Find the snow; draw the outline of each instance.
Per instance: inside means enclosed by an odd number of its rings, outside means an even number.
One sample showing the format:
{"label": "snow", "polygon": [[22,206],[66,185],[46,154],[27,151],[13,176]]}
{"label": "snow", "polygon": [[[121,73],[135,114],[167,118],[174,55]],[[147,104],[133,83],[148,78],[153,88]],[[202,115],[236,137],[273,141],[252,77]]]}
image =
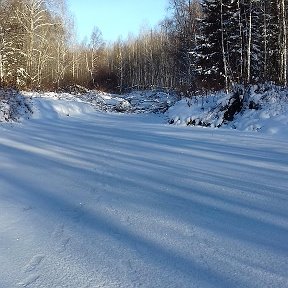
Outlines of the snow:
{"label": "snow", "polygon": [[[283,88],[271,85],[267,87],[264,85],[262,86],[255,86],[251,87],[243,108],[240,113],[236,114],[233,120],[228,122],[224,118],[224,114],[227,106],[231,98],[231,94],[226,95],[222,92],[204,96],[198,96],[191,99],[186,98],[179,101],[167,111],[167,116],[175,125],[197,125],[200,123],[207,125],[213,128],[219,127],[229,129],[236,129],[242,131],[256,131],[271,135],[276,134],[281,137],[282,136],[286,138],[288,135],[288,92],[287,88]],[[248,108],[251,103],[253,103],[252,107]]]}
{"label": "snow", "polygon": [[160,91],[134,91],[128,94],[120,95],[107,93],[91,90],[86,93],[78,94],[48,92],[44,93],[26,92],[21,93],[27,97],[39,98],[43,99],[43,98],[63,100],[69,105],[73,102],[82,105],[78,103],[84,103],[87,107],[87,103],[91,110],[93,108],[97,110],[108,112],[143,113],[157,113],[164,112],[177,101],[178,97],[173,93],[167,93]]}
{"label": "snow", "polygon": [[[71,99],[51,95],[32,95],[34,106],[33,118],[16,124],[5,123],[0,125],[0,287],[93,287],[288,287],[288,193],[288,148],[285,134],[258,133],[244,130],[185,127],[165,124],[166,118],[158,114],[137,114],[105,113],[95,110],[95,106],[75,98]],[[278,120],[265,112],[261,116],[261,123],[269,119]],[[285,127],[286,111],[278,119]]]}
{"label": "snow", "polygon": [[0,88],[0,122],[7,121],[7,122],[12,121],[17,121],[20,119],[24,119],[29,118],[29,116],[31,112],[29,104],[29,98],[23,97],[23,95],[12,89],[7,89],[5,90]]}

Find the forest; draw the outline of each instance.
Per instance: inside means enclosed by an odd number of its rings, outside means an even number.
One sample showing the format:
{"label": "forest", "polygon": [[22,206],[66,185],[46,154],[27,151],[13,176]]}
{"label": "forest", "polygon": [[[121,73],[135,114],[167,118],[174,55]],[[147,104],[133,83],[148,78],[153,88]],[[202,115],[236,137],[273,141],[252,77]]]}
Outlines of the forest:
{"label": "forest", "polygon": [[[0,0],[0,288],[133,288],[137,287],[148,288],[288,288],[288,151],[287,0],[166,0],[167,10],[160,22],[153,27],[144,26],[134,35],[108,42],[100,29],[101,17],[116,30],[123,29],[115,18],[136,20],[146,13],[140,3],[159,16],[158,9],[152,10],[160,0],[74,0],[75,11],[85,17],[85,26],[98,8],[100,16],[92,22],[91,36],[79,41],[77,22],[72,13],[72,0]],[[131,8],[134,4],[140,13]]]}
{"label": "forest", "polygon": [[170,0],[166,18],[153,29],[144,29],[137,35],[108,44],[103,41],[102,33],[97,27],[97,18],[91,38],[81,43],[77,40],[76,29],[73,19],[64,0],[0,0],[0,86],[31,90],[56,90],[71,84],[77,84],[90,88],[95,88],[106,91],[123,92],[133,89],[146,89],[157,88],[175,90],[187,95],[199,92],[224,89],[229,92],[237,84],[246,85],[256,83],[272,82],[278,85],[287,86],[287,0],[262,1],[250,0]]}

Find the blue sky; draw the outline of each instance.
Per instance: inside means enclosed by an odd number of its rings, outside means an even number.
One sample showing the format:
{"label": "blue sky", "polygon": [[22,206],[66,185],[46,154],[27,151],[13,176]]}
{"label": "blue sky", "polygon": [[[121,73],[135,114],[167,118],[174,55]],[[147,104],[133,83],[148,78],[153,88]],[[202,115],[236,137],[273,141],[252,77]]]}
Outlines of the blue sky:
{"label": "blue sky", "polygon": [[152,27],[156,25],[159,21],[163,19],[167,13],[168,0],[67,0],[68,5],[70,10],[75,17],[79,38],[81,41],[86,35],[89,39],[94,26],[98,26],[102,32],[104,40],[111,41],[117,40],[121,36],[124,40],[128,35],[129,33],[138,34],[140,27],[146,24]]}

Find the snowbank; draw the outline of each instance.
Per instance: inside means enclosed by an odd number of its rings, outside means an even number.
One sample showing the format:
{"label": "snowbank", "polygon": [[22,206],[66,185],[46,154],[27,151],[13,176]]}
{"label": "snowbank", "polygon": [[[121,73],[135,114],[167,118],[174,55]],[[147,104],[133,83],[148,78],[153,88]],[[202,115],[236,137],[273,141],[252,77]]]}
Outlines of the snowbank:
{"label": "snowbank", "polygon": [[41,99],[37,98],[33,100],[34,104],[33,113],[33,119],[52,119],[71,116],[75,116],[88,113],[95,111],[92,106],[86,103],[81,102],[69,101],[61,99],[56,100],[54,99]]}
{"label": "snowbank", "polygon": [[[44,113],[50,113],[52,109],[57,115],[60,109],[61,111],[60,115],[71,115],[83,112],[85,113],[89,110],[95,110],[107,112],[134,113],[163,113],[172,105],[176,102],[177,98],[175,94],[166,93],[159,91],[135,91],[129,94],[121,95],[111,94],[92,90],[85,93],[62,93],[50,92],[46,93],[30,92],[22,92],[25,96],[33,98],[34,102],[41,98],[41,102],[36,105],[41,106],[45,103],[45,99],[50,101],[53,100],[58,100],[55,105],[60,105],[61,108],[55,110],[53,107],[49,107]],[[91,107],[87,109],[87,105]]]}
{"label": "snowbank", "polygon": [[0,121],[16,121],[24,117],[29,118],[33,109],[33,118],[47,118],[51,119],[55,118],[80,115],[97,111],[124,113],[158,113],[168,117],[169,124],[235,129],[242,131],[258,131],[274,135],[288,135],[288,89],[270,85],[262,85],[260,86],[253,86],[246,90],[239,87],[237,91],[228,95],[222,92],[218,93],[179,100],[175,94],[158,91],[137,91],[124,95],[117,95],[99,92],[100,91],[91,91],[80,93],[59,93],[51,92],[47,93],[29,92],[25,92],[19,93],[11,91],[7,92],[0,91]]}
{"label": "snowbank", "polygon": [[22,118],[29,118],[32,112],[31,107],[31,102],[30,104],[29,98],[23,96],[22,94],[15,90],[11,89],[0,89],[0,122],[5,122],[18,121]]}
{"label": "snowbank", "polygon": [[[84,106],[88,105],[95,110],[99,110],[107,112],[128,112],[132,109],[130,103],[126,100],[116,95],[105,93],[93,91],[89,91],[88,93],[82,94],[59,93],[53,92],[37,93],[39,92],[23,92],[24,95],[31,97],[34,99],[51,99],[63,101],[71,108],[71,106],[80,106],[84,104]],[[69,115],[69,111],[64,111],[64,115],[67,112]],[[78,108],[76,112],[78,114]],[[80,107],[80,112],[82,109]],[[70,108],[70,113],[72,112]]]}
{"label": "snowbank", "polygon": [[171,124],[182,125],[202,126],[216,128],[224,127],[244,131],[261,131],[269,134],[288,135],[288,89],[270,85],[266,85],[259,86],[255,85],[244,91],[241,89],[233,93],[227,95],[222,92],[205,96],[198,96],[191,99],[182,99],[167,111],[167,115]]}
{"label": "snowbank", "polygon": [[[40,112],[54,117],[53,113],[49,114],[50,107],[56,113],[57,119],[38,119],[25,122],[21,125],[1,125],[0,139],[0,288],[82,287],[93,288],[99,287],[120,288],[150,287],[157,288],[175,287],[188,288],[219,288],[230,287],[237,288],[288,287],[288,193],[288,149],[287,142],[258,133],[243,133],[233,130],[190,129],[162,124],[164,119],[153,114],[85,113],[78,110],[86,103],[44,98],[34,98],[34,108],[39,107]],[[64,116],[73,109],[75,118]]]}
{"label": "snowbank", "polygon": [[133,108],[133,112],[140,113],[163,113],[165,112],[179,100],[176,94],[174,93],[168,93],[160,91],[154,91],[148,90],[146,91],[134,91],[128,94],[124,95],[123,94],[124,99],[128,100],[131,104]]}

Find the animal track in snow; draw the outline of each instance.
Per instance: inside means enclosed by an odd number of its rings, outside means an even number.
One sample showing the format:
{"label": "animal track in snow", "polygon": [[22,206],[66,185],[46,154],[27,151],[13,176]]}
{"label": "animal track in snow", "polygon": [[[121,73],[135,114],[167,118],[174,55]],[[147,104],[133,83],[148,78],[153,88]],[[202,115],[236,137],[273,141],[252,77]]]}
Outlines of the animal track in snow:
{"label": "animal track in snow", "polygon": [[30,275],[21,282],[18,283],[18,286],[23,287],[27,287],[35,282],[39,279],[40,275],[36,275],[38,274],[34,275]]}
{"label": "animal track in snow", "polygon": [[56,252],[60,253],[65,251],[69,242],[70,242],[70,237],[65,237],[64,224],[57,226],[53,233],[52,232],[52,236],[54,240],[54,248]]}
{"label": "animal track in snow", "polygon": [[45,255],[41,254],[33,256],[29,262],[24,268],[24,272],[30,272],[36,269],[38,265],[42,262],[45,257]]}
{"label": "animal track in snow", "polygon": [[53,238],[54,238],[58,239],[62,237],[64,232],[64,225],[62,224],[63,225],[58,225],[55,229],[52,234]]}
{"label": "animal track in snow", "polygon": [[25,277],[25,279],[17,284],[20,287],[27,287],[34,283],[35,282],[40,278],[40,274],[35,274],[33,273],[41,263],[45,257],[46,256],[42,254],[38,254],[33,256],[28,263],[28,264],[23,267],[23,272],[29,275]]}
{"label": "animal track in snow", "polygon": [[59,246],[55,248],[56,251],[60,253],[65,251],[67,247],[68,242],[69,244],[70,239],[68,236],[67,238],[61,239],[61,240],[58,245]]}

